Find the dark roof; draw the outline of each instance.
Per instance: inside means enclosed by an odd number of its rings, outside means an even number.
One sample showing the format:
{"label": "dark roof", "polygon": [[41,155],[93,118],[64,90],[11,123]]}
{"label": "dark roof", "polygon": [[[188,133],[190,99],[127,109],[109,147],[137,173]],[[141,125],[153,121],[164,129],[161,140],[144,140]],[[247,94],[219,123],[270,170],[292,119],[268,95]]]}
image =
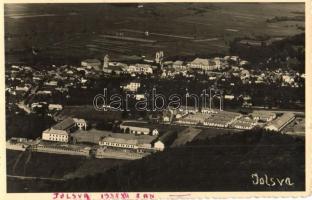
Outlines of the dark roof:
{"label": "dark roof", "polygon": [[292,119],[295,118],[295,114],[291,113],[286,113],[282,115],[282,116],[271,122],[271,126],[272,125],[279,129],[282,127]]}
{"label": "dark roof", "polygon": [[178,134],[174,131],[168,131],[166,132],[162,135],[159,137],[158,141],[160,141],[164,143],[165,144],[169,144],[173,142],[177,135]]}
{"label": "dark roof", "polygon": [[75,124],[75,120],[74,122],[73,118],[69,117],[64,120],[54,125],[52,128],[56,130],[65,130],[69,128]]}

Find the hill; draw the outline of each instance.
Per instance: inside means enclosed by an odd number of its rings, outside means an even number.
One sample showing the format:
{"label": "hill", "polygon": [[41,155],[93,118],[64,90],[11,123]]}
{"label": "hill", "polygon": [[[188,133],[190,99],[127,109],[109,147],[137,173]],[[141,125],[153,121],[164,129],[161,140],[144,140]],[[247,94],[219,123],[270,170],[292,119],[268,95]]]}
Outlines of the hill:
{"label": "hill", "polygon": [[[103,173],[83,178],[70,179],[61,183],[40,184],[39,191],[137,191],[265,191],[270,190],[275,191],[304,190],[305,184],[305,167],[304,140],[299,138],[294,138],[290,136],[274,133],[270,133],[260,130],[248,131],[241,133],[218,136],[209,140],[192,142],[182,147],[169,149],[164,152],[155,154],[136,161],[130,162],[122,166],[115,167]],[[271,187],[263,185],[253,185],[251,175],[255,173],[262,177],[267,176],[281,179],[289,177],[294,184],[293,186],[284,185]]]}
{"label": "hill", "polygon": [[[247,38],[237,38],[231,42],[230,47],[230,52],[233,54],[252,62],[252,65],[255,65],[256,67],[283,68],[289,68],[301,72],[305,72],[305,35],[306,34],[302,33],[289,37],[270,43],[270,39],[259,38],[255,40],[251,40]],[[246,43],[242,43],[242,41],[247,41]]]}

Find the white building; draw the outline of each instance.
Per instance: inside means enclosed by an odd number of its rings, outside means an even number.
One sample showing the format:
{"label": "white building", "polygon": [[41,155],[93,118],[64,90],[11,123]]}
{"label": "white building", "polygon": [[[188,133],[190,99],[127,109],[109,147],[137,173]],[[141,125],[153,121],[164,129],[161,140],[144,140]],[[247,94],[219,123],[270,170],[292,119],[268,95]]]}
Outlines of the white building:
{"label": "white building", "polygon": [[152,69],[151,65],[147,64],[138,64],[134,65],[131,65],[127,67],[127,69],[128,73],[143,74],[151,74],[153,73],[153,69]]}
{"label": "white building", "polygon": [[84,119],[80,119],[74,118],[73,119],[76,124],[76,126],[80,129],[78,130],[82,130],[84,128],[85,131],[87,127],[87,124],[85,120]]}
{"label": "white building", "polygon": [[52,95],[52,91],[48,90],[41,90],[36,93],[39,95]]}
{"label": "white building", "polygon": [[46,129],[42,134],[42,140],[58,142],[63,142],[67,143],[69,140],[69,134],[77,127],[81,129],[84,127],[86,128],[86,122],[83,120],[69,117],[64,120],[56,124],[49,129]]}
{"label": "white building", "polygon": [[253,111],[251,114],[252,118],[255,120],[259,120],[267,122],[271,121],[276,118],[276,114],[272,112],[266,111]]}
{"label": "white building", "polygon": [[43,83],[45,84],[43,85],[50,86],[57,86],[58,84],[58,82],[56,81],[51,80],[51,81]]}
{"label": "white building", "polygon": [[58,111],[63,109],[63,106],[59,104],[49,104],[48,109],[51,110],[58,110]]}
{"label": "white building", "polygon": [[104,137],[99,141],[99,145],[101,146],[116,147],[124,148],[135,149],[139,148],[138,147],[138,141],[136,140],[129,140],[121,138],[105,137]]}
{"label": "white building", "polygon": [[189,63],[188,66],[193,69],[198,69],[206,71],[209,71],[218,69],[218,68],[215,61],[210,61],[212,60],[206,59],[196,58],[196,59]]}
{"label": "white building", "polygon": [[17,86],[15,88],[16,91],[22,91],[26,92],[29,91],[30,88],[26,86],[21,87]]}
{"label": "white building", "polygon": [[164,147],[171,145],[171,143],[175,140],[177,136],[176,132],[172,131],[167,131],[167,132],[160,136],[156,142],[154,144],[154,149],[158,151],[162,151],[166,148]]}
{"label": "white building", "polygon": [[136,100],[141,100],[145,99],[145,95],[143,94],[136,94],[135,97]]}
{"label": "white building", "polygon": [[186,68],[186,67],[183,63],[183,61],[182,61],[176,60],[178,61],[173,62],[172,67],[176,70],[185,70]]}
{"label": "white building", "polygon": [[56,130],[52,128],[50,129],[46,129],[48,130],[43,131],[42,136],[42,140],[53,141],[58,142],[62,142],[67,143],[69,138],[69,133],[68,135],[67,131],[63,130]]}
{"label": "white building", "polygon": [[156,136],[159,135],[159,131],[156,129],[155,128],[152,132],[152,136]]}
{"label": "white building", "polygon": [[233,95],[226,95],[225,94],[224,99],[228,100],[232,100],[236,97]]}
{"label": "white building", "polygon": [[286,84],[290,84],[294,83],[294,78],[288,75],[283,75],[282,78],[283,82],[288,83]]}
{"label": "white building", "polygon": [[154,143],[154,148],[159,151],[163,151],[165,149],[165,145],[162,141],[158,140],[158,141]]}
{"label": "white building", "polygon": [[121,86],[124,90],[133,92],[137,92],[141,85],[140,82],[139,82],[133,81],[135,82],[131,82],[123,86]]}

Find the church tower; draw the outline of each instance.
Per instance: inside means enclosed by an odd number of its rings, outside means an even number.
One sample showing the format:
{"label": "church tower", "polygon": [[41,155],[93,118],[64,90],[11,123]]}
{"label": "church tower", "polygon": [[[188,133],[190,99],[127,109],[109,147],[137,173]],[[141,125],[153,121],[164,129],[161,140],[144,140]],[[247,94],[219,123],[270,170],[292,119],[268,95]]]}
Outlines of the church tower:
{"label": "church tower", "polygon": [[107,69],[109,65],[109,56],[107,55],[104,56],[103,67],[103,71],[106,67]]}

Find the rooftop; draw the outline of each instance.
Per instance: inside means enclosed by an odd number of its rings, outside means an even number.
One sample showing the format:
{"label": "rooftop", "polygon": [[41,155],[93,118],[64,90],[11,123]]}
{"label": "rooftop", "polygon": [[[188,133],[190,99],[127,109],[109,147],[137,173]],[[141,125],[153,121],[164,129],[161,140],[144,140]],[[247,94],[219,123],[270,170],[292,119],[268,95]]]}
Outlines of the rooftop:
{"label": "rooftop", "polygon": [[275,113],[268,111],[254,111],[250,114],[253,116],[268,117],[273,116],[271,115],[275,115]]}
{"label": "rooftop", "polygon": [[270,125],[272,125],[279,129],[280,128],[284,125],[290,120],[295,117],[294,113],[293,113],[287,112],[289,113],[285,113],[280,117],[273,121],[272,121]]}
{"label": "rooftop", "polygon": [[109,137],[104,137],[100,140],[103,142],[106,141],[104,142],[109,142],[123,144],[136,145],[138,144],[138,140],[129,139],[131,140],[121,138],[117,138],[108,136]]}
{"label": "rooftop", "polygon": [[213,61],[211,61],[208,59],[197,58],[195,59],[191,62],[191,64],[202,65],[206,66],[210,65],[214,65],[216,63]]}
{"label": "rooftop", "polygon": [[73,118],[69,117],[67,118],[62,121],[58,123],[53,126],[52,125],[52,129],[57,130],[65,130],[69,128],[75,124],[75,120],[74,122]]}
{"label": "rooftop", "polygon": [[150,143],[157,138],[155,137],[157,136],[143,135],[126,134],[122,133],[114,133],[109,131],[93,129],[91,129],[86,131],[82,130],[78,131],[72,134],[72,138],[73,136],[76,140],[77,138],[77,142],[86,142],[95,143],[97,144],[101,138],[106,137],[110,137],[118,139],[133,140],[137,140],[139,144]]}

